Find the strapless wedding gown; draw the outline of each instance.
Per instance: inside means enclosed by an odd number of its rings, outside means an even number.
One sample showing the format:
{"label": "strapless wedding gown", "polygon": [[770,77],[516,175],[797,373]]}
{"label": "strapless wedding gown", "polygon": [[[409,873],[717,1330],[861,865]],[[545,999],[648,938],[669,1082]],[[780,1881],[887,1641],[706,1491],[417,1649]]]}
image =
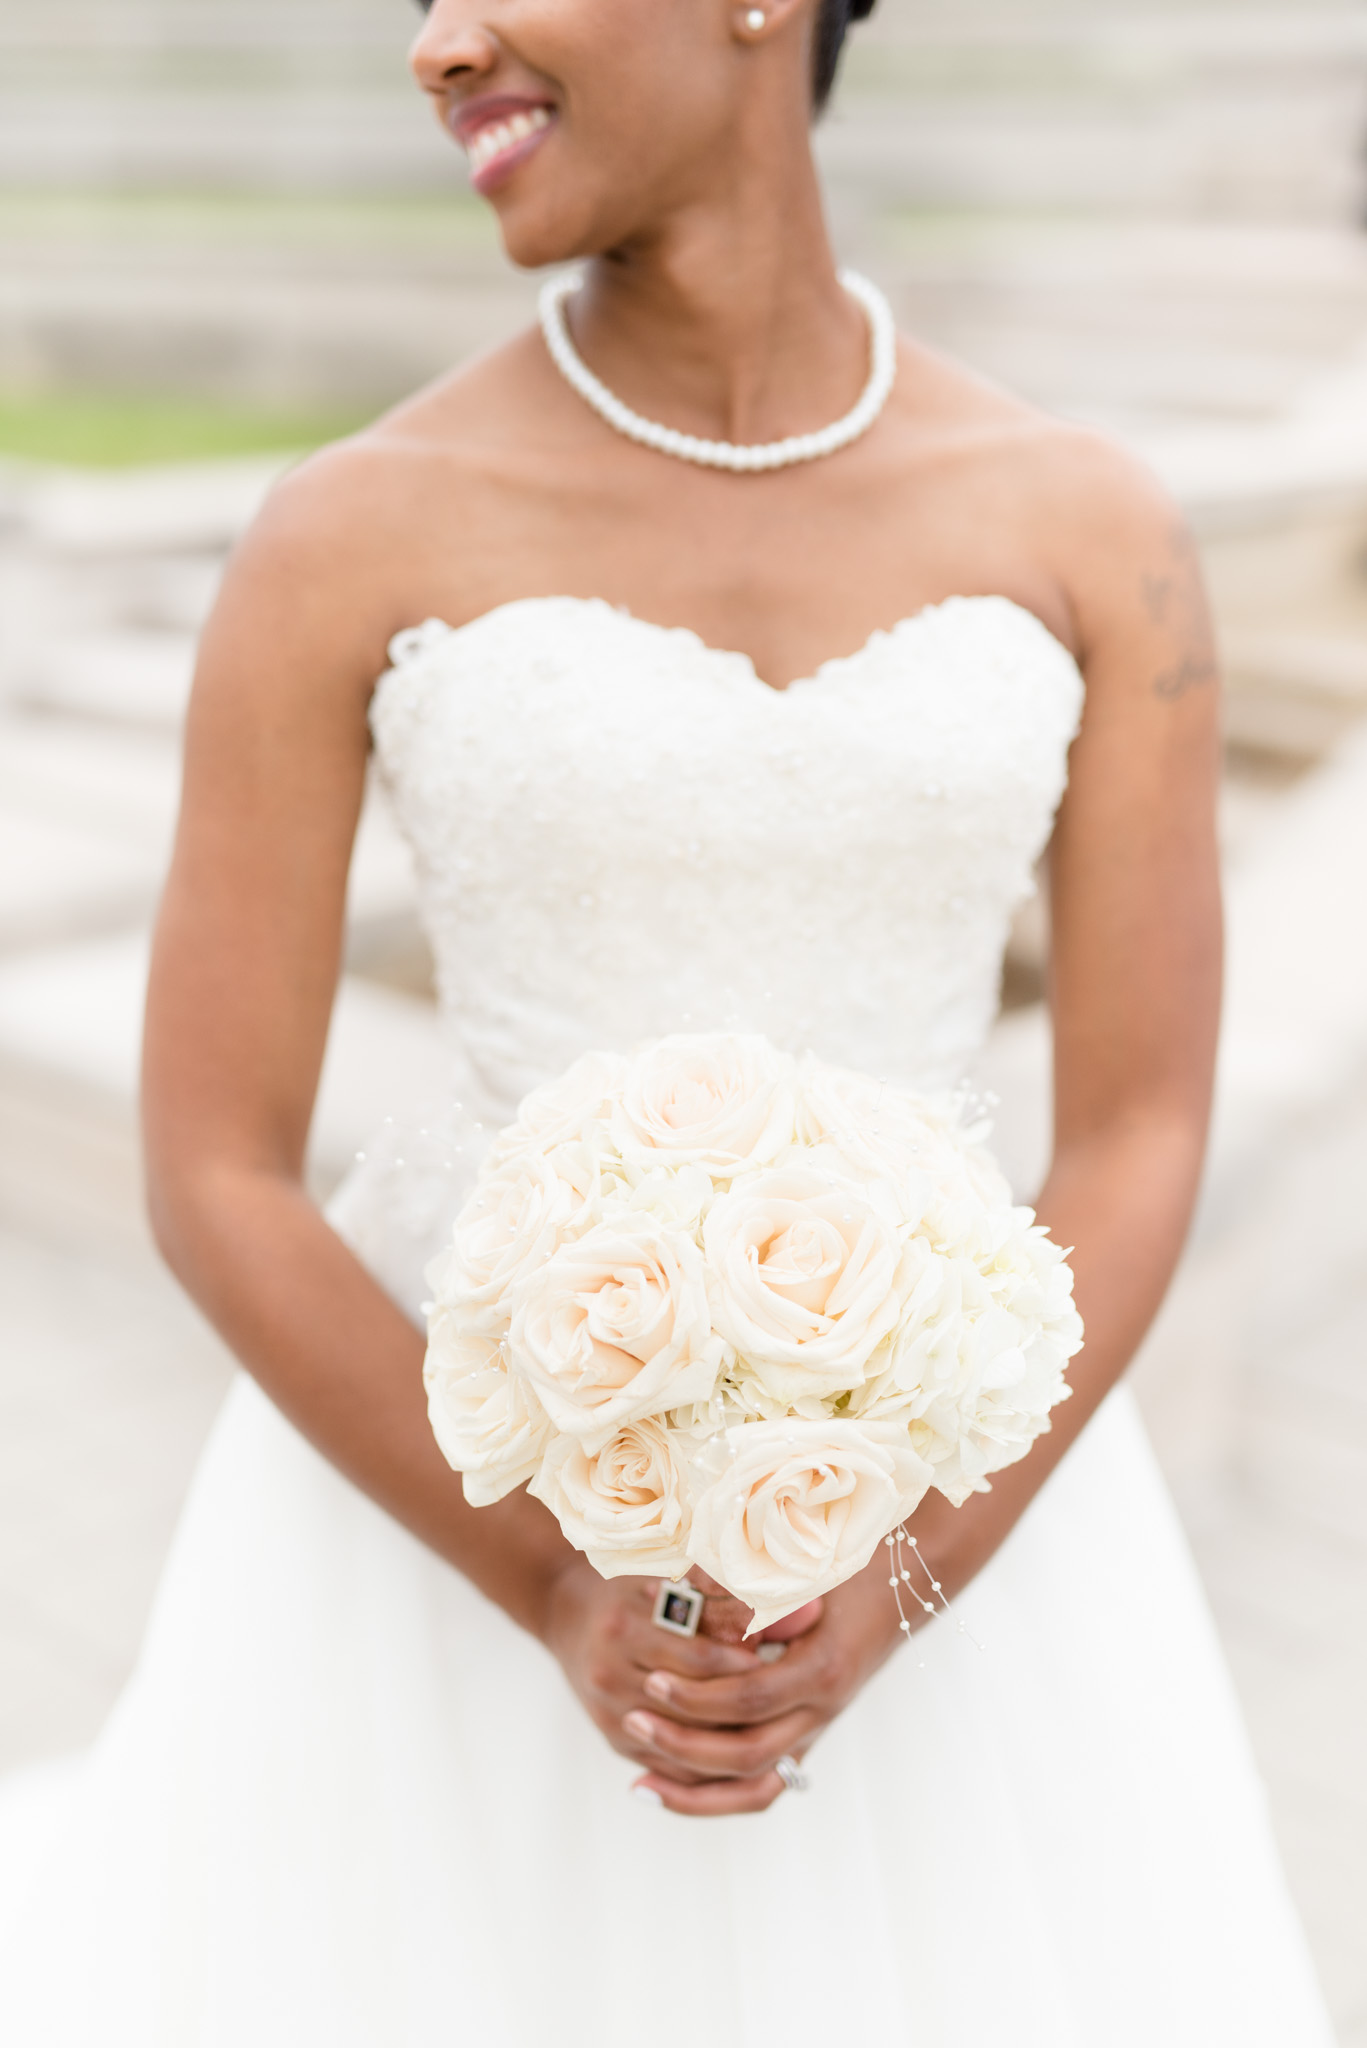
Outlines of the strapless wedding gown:
{"label": "strapless wedding gown", "polygon": [[[700,1823],[644,1807],[547,1653],[332,1470],[245,1379],[232,1392],[196,1478],[137,1671],[94,1752],[60,1778],[17,1783],[0,1806],[0,2039],[16,2048],[656,2048],[762,2048],[832,2042],[910,2048],[1324,2048],[1330,2037],[1276,1862],[1244,1734],[1184,1544],[1126,1393],[1113,1394],[960,1607],[982,1649],[939,1622],[891,1660],[811,1753],[812,1789],[759,1816]],[[372,707],[377,758],[416,853],[462,1107],[379,1139],[333,1201],[333,1221],[394,1295],[418,1314],[422,1268],[464,1193],[481,1145],[525,1091],[583,1052],[681,1028],[743,1027],[899,1081],[954,1081],[991,1024],[1007,922],[1051,825],[1083,696],[1075,664],[1035,619],[1003,599],[956,600],[925,612],[777,695],[744,659],[594,602],[519,601],[453,632],[435,624],[400,636]]]}

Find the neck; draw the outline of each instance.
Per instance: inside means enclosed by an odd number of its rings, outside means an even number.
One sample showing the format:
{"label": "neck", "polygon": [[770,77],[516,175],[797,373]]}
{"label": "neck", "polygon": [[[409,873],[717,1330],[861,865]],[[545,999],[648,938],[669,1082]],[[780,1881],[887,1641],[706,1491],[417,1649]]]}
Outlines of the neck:
{"label": "neck", "polygon": [[713,180],[710,190],[673,210],[665,221],[591,262],[585,288],[572,302],[570,321],[576,345],[594,372],[629,405],[652,419],[707,438],[756,443],[818,428],[848,411],[867,377],[867,332],[863,315],[839,286],[812,159],[805,138],[776,166],[773,149],[753,145]]}

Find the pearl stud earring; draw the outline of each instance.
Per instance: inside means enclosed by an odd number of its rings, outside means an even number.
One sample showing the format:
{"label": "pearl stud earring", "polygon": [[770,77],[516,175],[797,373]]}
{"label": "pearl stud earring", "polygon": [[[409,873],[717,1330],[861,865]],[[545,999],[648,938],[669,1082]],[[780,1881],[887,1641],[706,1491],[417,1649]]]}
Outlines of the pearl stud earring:
{"label": "pearl stud earring", "polygon": [[756,8],[750,8],[745,15],[745,27],[753,33],[757,33],[765,27],[766,17],[762,9]]}

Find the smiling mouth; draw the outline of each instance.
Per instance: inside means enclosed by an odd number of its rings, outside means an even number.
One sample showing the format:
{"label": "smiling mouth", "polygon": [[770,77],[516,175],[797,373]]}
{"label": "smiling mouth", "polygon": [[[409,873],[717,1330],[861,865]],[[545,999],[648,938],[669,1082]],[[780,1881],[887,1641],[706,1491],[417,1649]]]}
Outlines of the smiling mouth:
{"label": "smiling mouth", "polygon": [[496,116],[480,125],[474,133],[461,136],[466,151],[472,178],[481,184],[503,169],[522,159],[542,138],[551,125],[554,117],[550,109],[542,104]]}

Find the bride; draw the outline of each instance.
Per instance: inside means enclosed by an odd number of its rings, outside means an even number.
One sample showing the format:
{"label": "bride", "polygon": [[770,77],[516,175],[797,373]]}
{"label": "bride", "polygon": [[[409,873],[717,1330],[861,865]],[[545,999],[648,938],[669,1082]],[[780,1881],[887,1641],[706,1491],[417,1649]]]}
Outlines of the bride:
{"label": "bride", "polygon": [[[0,2034],[17,2048],[402,2048],[850,2041],[955,2048],[1310,2048],[1330,2037],[1278,1871],[1244,1737],[1186,1553],[1120,1378],[1170,1279],[1197,1186],[1211,1081],[1220,951],[1213,813],[1218,746],[1212,641],[1190,539],[1151,479],[1105,441],[1047,418],[887,328],[882,300],[833,266],[807,135],[857,4],[828,0],[434,0],[412,64],[521,266],[586,260],[535,330],[436,385],[282,482],[238,553],[205,637],[188,732],[183,816],[156,944],[146,1034],[146,1136],[152,1218],[166,1258],[246,1366],[202,1461],[136,1675],[89,1758],[11,1789],[0,1812]],[[920,1546],[972,1633],[928,1618],[905,1648],[882,1561],[790,1621],[784,1646],[740,1647],[723,1609],[692,1639],[655,1626],[650,1582],[600,1579],[524,1492],[474,1511],[432,1442],[422,1396],[421,1280],[487,1140],[525,1091],[584,1052],[675,1030],[746,1030],[914,1085],[954,1082],[991,1024],[1007,920],[1049,842],[1057,1137],[1038,1213],[1073,1255],[1088,1340],[1052,1433],[981,1497],[917,1513]],[[416,854],[457,1083],[443,1112],[372,1147],[322,1216],[304,1194],[301,1164],[339,961],[348,860],[371,748]]]}

